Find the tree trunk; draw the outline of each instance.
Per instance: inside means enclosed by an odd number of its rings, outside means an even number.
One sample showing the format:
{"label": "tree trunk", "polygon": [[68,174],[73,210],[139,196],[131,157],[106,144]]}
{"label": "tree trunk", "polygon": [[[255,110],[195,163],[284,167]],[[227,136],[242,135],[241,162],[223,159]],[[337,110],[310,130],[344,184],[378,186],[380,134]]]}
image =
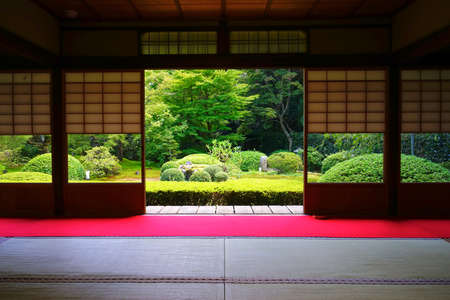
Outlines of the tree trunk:
{"label": "tree trunk", "polygon": [[280,126],[288,141],[288,151],[292,151],[293,140],[292,137],[289,132],[284,123],[282,116],[281,115],[279,119],[280,125]]}

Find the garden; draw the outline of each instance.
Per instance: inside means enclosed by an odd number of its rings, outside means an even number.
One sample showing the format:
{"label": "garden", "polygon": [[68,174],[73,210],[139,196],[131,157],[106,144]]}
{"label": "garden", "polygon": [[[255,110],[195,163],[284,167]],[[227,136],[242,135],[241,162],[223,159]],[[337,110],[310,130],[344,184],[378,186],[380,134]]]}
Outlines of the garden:
{"label": "garden", "polygon": [[[141,155],[145,155],[147,203],[153,205],[296,205],[302,204],[303,186],[303,98],[302,71],[289,69],[265,70],[170,70],[146,71],[145,84],[145,153],[141,153],[141,135],[121,134],[68,135],[68,182],[141,182]],[[308,182],[383,182],[383,134],[362,134],[312,134],[308,136]],[[51,182],[52,167],[51,158],[51,136],[0,136],[0,182]],[[402,134],[401,182],[450,182],[450,134]]]}

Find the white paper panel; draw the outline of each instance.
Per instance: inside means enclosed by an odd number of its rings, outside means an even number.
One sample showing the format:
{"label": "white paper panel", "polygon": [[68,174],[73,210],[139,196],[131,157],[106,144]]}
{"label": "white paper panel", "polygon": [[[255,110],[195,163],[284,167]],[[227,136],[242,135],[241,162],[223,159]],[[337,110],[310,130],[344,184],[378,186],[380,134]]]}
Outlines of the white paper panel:
{"label": "white paper panel", "polygon": [[448,110],[447,101],[450,101],[450,93],[445,90],[450,86],[450,70],[427,69],[425,70],[404,70],[401,72],[402,76],[401,89],[401,119],[402,123],[401,128],[401,132],[448,132],[448,128],[449,120],[443,118],[444,114]]}
{"label": "white paper panel", "polygon": [[65,98],[66,112],[66,127],[69,133],[139,133],[141,130],[141,72],[88,72],[71,75],[71,73],[66,73],[66,79],[69,78],[72,83],[66,81],[66,94]]}
{"label": "white paper panel", "polygon": [[[307,70],[307,81],[308,92],[307,96],[308,124],[308,132],[384,132],[384,116],[386,93],[386,72],[383,70]],[[371,127],[365,122],[371,122]]]}

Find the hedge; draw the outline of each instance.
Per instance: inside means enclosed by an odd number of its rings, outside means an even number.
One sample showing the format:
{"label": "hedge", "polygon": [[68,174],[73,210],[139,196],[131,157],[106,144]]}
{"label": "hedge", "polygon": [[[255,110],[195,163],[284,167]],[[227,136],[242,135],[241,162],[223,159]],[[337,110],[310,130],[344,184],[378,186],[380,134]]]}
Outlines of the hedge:
{"label": "hedge", "polygon": [[[46,153],[48,154],[43,154],[35,157],[28,162],[22,169],[23,172],[38,172],[47,174],[52,175],[52,157],[50,153]],[[85,177],[85,171],[82,165],[79,160],[68,154],[68,176],[69,180],[83,180]]]}
{"label": "hedge", "polygon": [[158,181],[147,183],[147,205],[301,205],[303,202],[303,183],[299,180],[290,180],[252,179],[229,180],[224,182],[164,182]]}
{"label": "hedge", "polygon": [[8,173],[1,175],[0,176],[0,181],[5,182],[51,182],[52,180],[52,176],[48,174],[37,172],[14,172],[12,173]]}
{"label": "hedge", "polygon": [[322,162],[322,173],[324,173],[330,169],[332,167],[338,163],[345,161],[351,158],[351,154],[349,152],[345,151],[341,151],[341,152],[334,153],[327,156]]}
{"label": "hedge", "polygon": [[259,169],[260,165],[260,160],[261,156],[267,156],[263,153],[258,151],[241,151],[243,152],[238,152],[233,154],[231,158],[231,161],[236,165],[243,171],[256,171]]}
{"label": "hedge", "polygon": [[302,169],[303,167],[301,158],[293,152],[279,152],[269,156],[268,161],[268,167],[270,168],[277,169],[281,173],[294,173]]}
{"label": "hedge", "polygon": [[210,155],[206,154],[192,154],[187,156],[186,156],[176,161],[179,165],[184,164],[188,161],[189,161],[193,164],[208,164],[206,165],[213,164],[218,164],[219,162],[219,160],[215,158]]}
{"label": "hedge", "polygon": [[[320,177],[319,182],[350,182],[357,183],[362,182],[375,183],[383,182],[383,154],[368,154],[355,157],[346,161],[337,164]],[[419,157],[408,155],[401,155],[401,178],[402,182],[450,182],[450,171],[438,164]]]}

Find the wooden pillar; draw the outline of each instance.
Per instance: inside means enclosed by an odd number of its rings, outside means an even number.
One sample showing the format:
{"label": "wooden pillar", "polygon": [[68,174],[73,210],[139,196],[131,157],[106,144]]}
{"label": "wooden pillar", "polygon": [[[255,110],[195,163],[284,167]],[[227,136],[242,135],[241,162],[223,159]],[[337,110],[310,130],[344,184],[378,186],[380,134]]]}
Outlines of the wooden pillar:
{"label": "wooden pillar", "polygon": [[219,26],[219,27],[217,35],[218,40],[217,41],[217,54],[220,55],[225,55],[230,53],[230,34],[229,30],[225,21],[222,21]]}
{"label": "wooden pillar", "polygon": [[64,215],[64,186],[67,181],[67,141],[65,133],[64,115],[63,96],[63,87],[62,72],[60,68],[54,68],[52,71],[52,97],[51,101],[52,117],[52,177],[54,190],[55,208],[55,215]]}
{"label": "wooden pillar", "polygon": [[401,150],[400,127],[400,99],[399,95],[400,83],[400,72],[398,66],[390,66],[388,69],[389,86],[388,91],[388,98],[386,102],[385,109],[386,113],[385,120],[384,153],[384,178],[386,189],[386,198],[388,202],[389,216],[398,216],[398,191],[400,180],[400,156]]}

